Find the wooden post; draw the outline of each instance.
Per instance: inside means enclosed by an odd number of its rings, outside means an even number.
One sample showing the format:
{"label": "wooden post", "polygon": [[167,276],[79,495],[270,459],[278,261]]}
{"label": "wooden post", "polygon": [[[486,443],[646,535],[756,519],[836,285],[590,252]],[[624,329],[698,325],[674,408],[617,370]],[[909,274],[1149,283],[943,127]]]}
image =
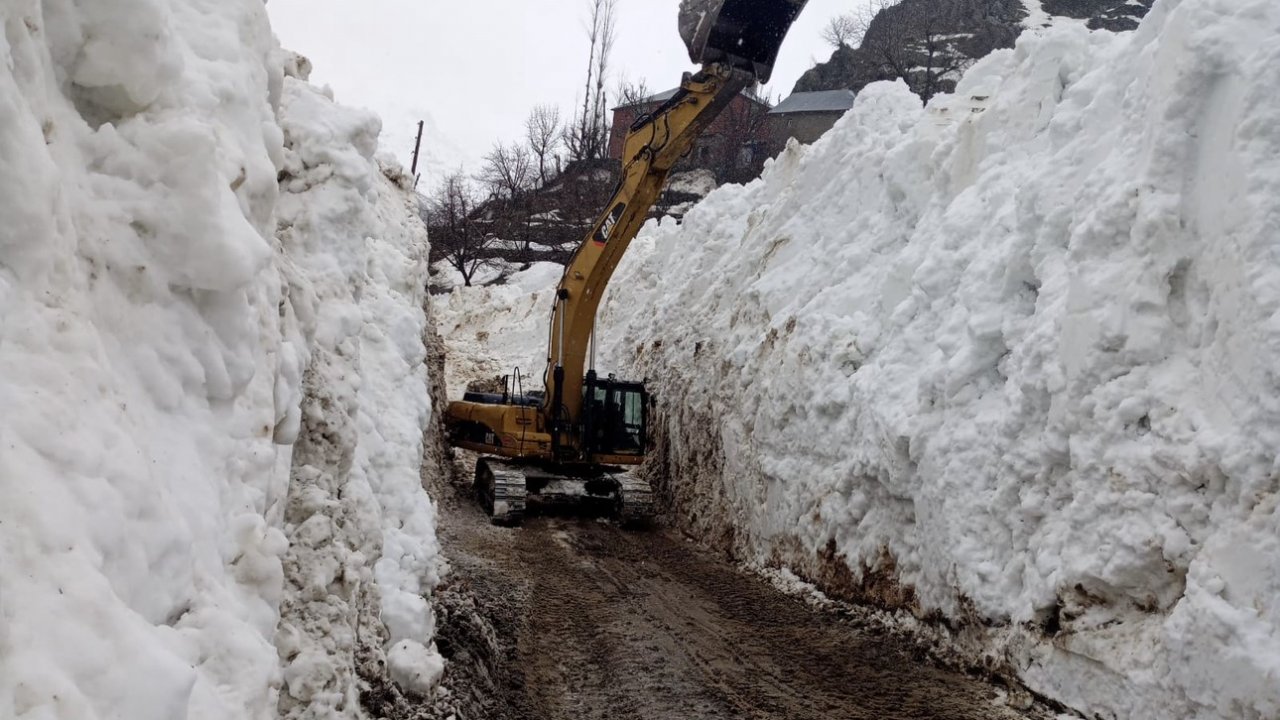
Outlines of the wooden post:
{"label": "wooden post", "polygon": [[420,150],[424,127],[424,121],[420,120],[418,126],[417,138],[415,144],[411,169],[411,175],[415,176],[415,179],[418,176],[417,169],[419,161],[419,156]]}

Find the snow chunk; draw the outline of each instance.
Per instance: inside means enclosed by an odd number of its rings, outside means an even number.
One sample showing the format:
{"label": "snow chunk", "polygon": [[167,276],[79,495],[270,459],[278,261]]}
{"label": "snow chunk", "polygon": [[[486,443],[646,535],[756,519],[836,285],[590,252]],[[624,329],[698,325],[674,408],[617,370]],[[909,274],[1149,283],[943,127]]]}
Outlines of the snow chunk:
{"label": "snow chunk", "polygon": [[439,653],[411,640],[403,640],[392,648],[388,656],[388,662],[392,678],[402,687],[415,694],[426,695],[435,687],[443,673],[444,665]]}

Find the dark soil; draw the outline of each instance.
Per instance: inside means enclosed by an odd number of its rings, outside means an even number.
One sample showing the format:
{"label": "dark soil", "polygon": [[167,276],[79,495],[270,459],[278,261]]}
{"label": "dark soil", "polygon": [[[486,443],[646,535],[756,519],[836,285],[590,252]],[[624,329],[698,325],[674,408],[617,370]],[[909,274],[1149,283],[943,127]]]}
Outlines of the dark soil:
{"label": "dark soil", "polygon": [[672,530],[625,531],[605,520],[583,517],[529,517],[520,529],[492,527],[462,486],[455,486],[441,499],[442,538],[453,569],[447,586],[438,594],[440,648],[449,660],[443,696],[456,718],[611,720],[819,719],[823,720],[990,719],[1052,717],[1037,709],[1019,713],[1000,701],[1003,694],[982,680],[931,664],[911,638],[814,607],[700,549]]}

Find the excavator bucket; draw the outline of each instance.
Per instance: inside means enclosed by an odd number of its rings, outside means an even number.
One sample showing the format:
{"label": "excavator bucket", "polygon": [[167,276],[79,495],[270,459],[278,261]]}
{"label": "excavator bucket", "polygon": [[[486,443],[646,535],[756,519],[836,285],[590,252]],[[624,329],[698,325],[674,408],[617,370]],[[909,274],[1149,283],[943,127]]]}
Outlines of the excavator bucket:
{"label": "excavator bucket", "polygon": [[691,59],[698,64],[723,62],[752,72],[761,83],[768,82],[785,36],[808,0],[683,0],[680,9],[680,32],[689,49]]}

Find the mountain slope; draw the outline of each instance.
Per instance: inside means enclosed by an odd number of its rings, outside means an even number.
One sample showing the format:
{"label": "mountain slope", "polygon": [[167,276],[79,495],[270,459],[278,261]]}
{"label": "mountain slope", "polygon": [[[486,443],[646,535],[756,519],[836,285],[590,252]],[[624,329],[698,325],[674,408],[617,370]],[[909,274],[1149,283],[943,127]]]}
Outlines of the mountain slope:
{"label": "mountain slope", "polygon": [[1021,0],[903,0],[877,13],[858,48],[843,46],[834,51],[830,59],[811,68],[797,81],[795,92],[848,88],[857,92],[871,82],[903,78],[926,101],[938,92],[950,92],[966,66],[997,49],[1010,48],[1025,29],[1065,18],[1085,21],[1090,29],[1133,30],[1150,7],[1150,0]]}

